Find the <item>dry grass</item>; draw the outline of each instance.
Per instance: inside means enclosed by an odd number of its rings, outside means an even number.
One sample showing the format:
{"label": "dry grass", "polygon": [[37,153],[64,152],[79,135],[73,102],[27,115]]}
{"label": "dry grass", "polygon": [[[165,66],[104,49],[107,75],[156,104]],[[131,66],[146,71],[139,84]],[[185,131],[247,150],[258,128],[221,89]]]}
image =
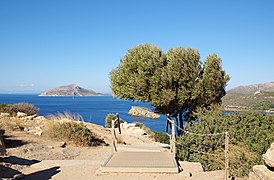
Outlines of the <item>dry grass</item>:
{"label": "dry grass", "polygon": [[81,115],[69,112],[66,112],[62,113],[58,112],[58,113],[54,115],[50,115],[49,114],[48,119],[53,120],[69,121],[84,122],[83,117]]}
{"label": "dry grass", "polygon": [[4,118],[0,118],[0,129],[8,130],[11,131],[18,130],[22,130],[26,127],[22,120],[18,119],[20,118],[3,117]]}
{"label": "dry grass", "polygon": [[76,145],[83,146],[93,146],[106,145],[106,144],[103,139],[100,138],[84,125],[82,116],[73,114],[67,112],[63,114],[59,113],[56,115],[52,115],[49,117],[50,119],[46,124],[44,131],[45,135],[49,136],[51,138],[59,140],[71,142]]}

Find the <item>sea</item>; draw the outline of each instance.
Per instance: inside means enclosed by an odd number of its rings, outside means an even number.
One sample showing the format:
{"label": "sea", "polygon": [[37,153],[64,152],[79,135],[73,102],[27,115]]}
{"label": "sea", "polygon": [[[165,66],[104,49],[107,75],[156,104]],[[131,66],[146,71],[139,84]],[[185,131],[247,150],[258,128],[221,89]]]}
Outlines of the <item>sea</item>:
{"label": "sea", "polygon": [[128,114],[128,112],[132,106],[140,106],[148,108],[154,110],[153,106],[149,103],[139,102],[128,100],[117,99],[110,96],[90,96],[56,97],[42,96],[38,96],[38,94],[0,94],[0,104],[11,104],[23,102],[33,104],[40,109],[39,110],[38,114],[45,116],[56,115],[54,114],[69,112],[67,113],[77,114],[81,115],[84,121],[104,126],[105,124],[105,119],[108,114],[114,114],[118,113],[121,119],[125,120],[129,123],[136,122],[140,122],[151,129],[155,131],[164,132],[165,128],[166,120],[165,115],[161,115],[159,119],[152,119],[137,117],[133,117]]}

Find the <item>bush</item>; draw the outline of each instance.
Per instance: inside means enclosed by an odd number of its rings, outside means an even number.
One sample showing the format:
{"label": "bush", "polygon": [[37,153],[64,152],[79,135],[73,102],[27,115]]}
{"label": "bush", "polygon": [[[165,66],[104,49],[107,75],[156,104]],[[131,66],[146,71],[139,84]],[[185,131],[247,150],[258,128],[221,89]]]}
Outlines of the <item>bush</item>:
{"label": "bush", "polygon": [[[117,116],[114,114],[108,114],[105,119],[105,127],[107,128],[111,128],[111,124],[112,120],[116,120]],[[124,119],[123,121],[120,117],[120,123],[124,123]],[[115,129],[117,126],[117,124],[115,124]]]}
{"label": "bush", "polygon": [[19,103],[15,104],[1,104],[0,107],[0,112],[8,113],[12,116],[16,116],[17,114],[17,112],[22,112],[28,115],[28,116],[36,114],[39,110],[40,109],[36,107],[32,104],[28,103]]}
{"label": "bush", "polygon": [[12,106],[15,112],[22,112],[28,115],[28,116],[36,114],[39,110],[40,109],[36,107],[32,104],[28,103],[16,103],[18,104],[13,104]]}
{"label": "bush", "polygon": [[106,144],[103,139],[98,138],[95,134],[82,123],[76,122],[61,122],[51,121],[51,123],[47,125],[46,129],[46,133],[52,138],[60,140],[71,141],[75,144],[77,145],[84,146],[95,146],[104,145]]}
{"label": "bush", "polygon": [[[198,115],[201,122],[197,123],[188,124],[186,129],[192,132],[203,134],[221,133],[222,132],[229,131],[230,139],[229,149],[230,169],[230,174],[239,177],[247,176],[252,167],[257,164],[263,164],[262,158],[262,154],[266,152],[270,145],[274,140],[273,132],[274,130],[274,115],[269,114],[267,115],[256,112],[242,112],[231,114],[225,114],[224,116],[222,109],[218,108],[211,111],[206,111]],[[195,161],[199,161],[202,163],[204,170],[213,170],[224,169],[224,135],[214,136],[198,136],[187,134],[186,135],[178,138],[178,142],[185,146],[178,146],[177,150],[178,150],[177,156],[179,160]],[[218,156],[213,156],[196,152],[188,149],[186,147],[197,150],[217,155]]]}
{"label": "bush", "polygon": [[154,138],[156,142],[158,142],[166,144],[170,144],[170,138],[167,134],[160,132],[153,131],[154,133]]}

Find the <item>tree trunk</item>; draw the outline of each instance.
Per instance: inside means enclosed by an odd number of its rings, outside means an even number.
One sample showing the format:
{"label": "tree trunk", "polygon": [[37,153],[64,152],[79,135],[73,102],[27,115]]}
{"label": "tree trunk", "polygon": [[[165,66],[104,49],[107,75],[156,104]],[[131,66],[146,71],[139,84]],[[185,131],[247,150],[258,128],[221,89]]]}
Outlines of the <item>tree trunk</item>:
{"label": "tree trunk", "polygon": [[176,124],[176,131],[179,136],[179,130],[178,126],[179,126],[178,118],[179,117],[175,116]]}
{"label": "tree trunk", "polygon": [[179,118],[180,126],[180,130],[178,132],[178,136],[182,135],[183,133],[184,126],[184,122],[183,118],[182,111],[179,111]]}

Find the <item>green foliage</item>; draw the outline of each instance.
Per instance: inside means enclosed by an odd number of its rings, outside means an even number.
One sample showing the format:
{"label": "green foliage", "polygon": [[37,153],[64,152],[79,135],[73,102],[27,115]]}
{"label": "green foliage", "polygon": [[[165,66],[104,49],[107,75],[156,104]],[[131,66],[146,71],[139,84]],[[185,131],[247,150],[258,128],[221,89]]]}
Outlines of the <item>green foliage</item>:
{"label": "green foliage", "polygon": [[[261,159],[262,154],[266,152],[270,145],[274,140],[273,132],[274,130],[274,115],[270,114],[266,115],[254,112],[245,112],[223,115],[223,110],[215,107],[210,111],[200,111],[198,114],[201,123],[194,123],[190,124],[186,127],[189,131],[202,134],[208,134],[219,133],[229,131],[230,137],[230,157],[229,155],[230,163],[230,170],[231,175],[239,177],[246,176],[254,165],[263,163]],[[189,148],[212,154],[215,154],[219,156],[213,156],[196,152],[191,150],[189,150],[182,146],[178,146],[178,151],[177,155],[179,159],[191,161],[200,161],[202,164],[205,170],[211,170],[224,169],[224,135],[212,136],[197,136],[189,134],[185,136],[181,137],[177,141]]]}
{"label": "green foliage", "polygon": [[187,110],[191,113],[199,107],[207,107],[212,104],[221,102],[221,98],[225,93],[224,89],[229,78],[221,68],[221,59],[216,55],[210,55],[206,60],[203,68],[199,53],[196,49],[179,47],[174,49],[173,48],[169,49],[167,53],[163,53],[159,47],[147,44],[143,44],[129,50],[120,62],[117,68],[113,69],[110,73],[110,80],[113,93],[120,98],[147,102],[151,102],[157,111],[163,114],[169,113],[173,117],[179,117],[181,127],[183,126],[182,117],[183,112]]}
{"label": "green foliage", "polygon": [[154,138],[156,142],[165,143],[166,144],[170,144],[170,138],[167,134],[160,132],[153,131],[154,133]]}
{"label": "green foliage", "polygon": [[135,125],[135,127],[140,127],[138,128],[142,129],[146,126],[142,123],[140,122],[133,122]]}
{"label": "green foliage", "polygon": [[[116,120],[117,118],[118,117],[114,114],[108,114],[105,119],[105,127],[107,128],[111,128],[111,124],[112,120]],[[124,119],[123,121],[120,117],[120,123],[123,123],[124,121]],[[115,125],[115,129],[117,126],[117,122]]]}
{"label": "green foliage", "polygon": [[99,138],[89,129],[82,123],[72,122],[54,122],[49,126],[51,127],[47,127],[47,132],[51,138],[68,141],[72,141],[74,144],[82,146],[97,146],[106,144],[103,140]]}
{"label": "green foliage", "polygon": [[1,104],[0,107],[0,112],[3,112],[8,113],[13,116],[16,116],[17,112],[22,112],[30,116],[31,115],[32,115],[36,114],[39,110],[40,109],[36,107],[32,104],[28,103],[18,103],[16,104]]}

